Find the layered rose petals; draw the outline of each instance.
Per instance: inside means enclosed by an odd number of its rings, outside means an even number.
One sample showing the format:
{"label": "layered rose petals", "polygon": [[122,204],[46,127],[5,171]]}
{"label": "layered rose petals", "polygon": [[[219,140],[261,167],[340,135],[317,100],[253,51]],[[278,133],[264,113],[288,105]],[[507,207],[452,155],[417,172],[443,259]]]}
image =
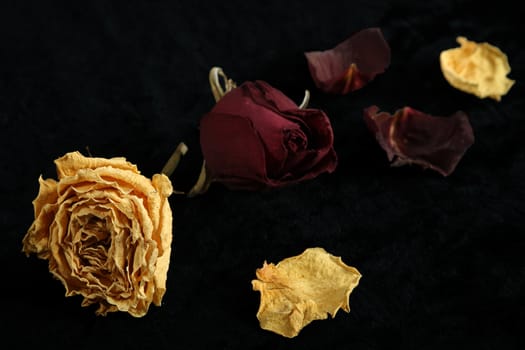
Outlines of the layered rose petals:
{"label": "layered rose petals", "polygon": [[350,92],[361,88],[373,79],[379,74],[384,72],[390,63],[390,49],[379,28],[367,28],[356,33],[332,49],[324,51],[314,51],[305,53],[311,75],[317,87],[324,92],[336,94],[346,94]]}
{"label": "layered rose petals", "polygon": [[323,111],[315,109],[301,109],[281,92],[262,81],[245,83],[229,92],[217,102],[213,109],[202,118],[200,125],[200,142],[207,167],[214,181],[220,182],[232,189],[257,190],[282,186],[313,178],[324,172],[331,172],[336,168],[337,158],[333,146],[333,133],[329,119]]}
{"label": "layered rose petals", "polygon": [[40,178],[40,191],[34,202],[35,220],[23,240],[23,250],[26,254],[35,253],[41,258],[48,260],[50,272],[62,282],[66,289],[66,296],[83,295],[83,306],[99,304],[97,313],[103,315],[115,311],[125,311],[136,317],[145,315],[151,302],[159,306],[166,289],[166,281],[171,249],[172,230],[172,214],[167,198],[172,192],[172,185],[166,176],[157,174],[150,180],[140,174],[136,167],[122,158],[85,158],[76,151],[56,160],[59,181]]}
{"label": "layered rose petals", "polygon": [[398,110],[393,116],[386,112],[380,112],[378,106],[372,106],[364,109],[364,118],[368,127],[374,134],[378,142],[385,151],[393,166],[399,166],[412,163],[435,170],[444,176],[448,176],[452,173],[467,150],[474,142],[474,134],[467,115],[459,111],[449,117],[432,116],[408,107]]}

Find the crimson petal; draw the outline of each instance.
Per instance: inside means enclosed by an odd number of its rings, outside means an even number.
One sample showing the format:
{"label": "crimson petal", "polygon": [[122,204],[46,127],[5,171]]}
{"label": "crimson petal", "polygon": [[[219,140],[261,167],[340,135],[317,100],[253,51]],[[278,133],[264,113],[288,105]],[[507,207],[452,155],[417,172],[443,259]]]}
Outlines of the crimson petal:
{"label": "crimson petal", "polygon": [[380,28],[367,28],[356,33],[332,49],[324,51],[314,51],[305,53],[311,75],[317,87],[326,93],[345,94],[363,87],[377,75],[384,72],[390,63],[390,48],[383,36]]}
{"label": "crimson petal", "polygon": [[459,111],[448,117],[432,116],[409,107],[404,107],[392,115],[386,112],[380,112],[378,106],[370,106],[364,110],[364,118],[368,127],[375,135],[377,141],[385,151],[393,166],[399,166],[414,163],[426,168],[432,169],[446,176],[451,174],[466,151],[474,142],[474,134],[467,115],[463,112]]}

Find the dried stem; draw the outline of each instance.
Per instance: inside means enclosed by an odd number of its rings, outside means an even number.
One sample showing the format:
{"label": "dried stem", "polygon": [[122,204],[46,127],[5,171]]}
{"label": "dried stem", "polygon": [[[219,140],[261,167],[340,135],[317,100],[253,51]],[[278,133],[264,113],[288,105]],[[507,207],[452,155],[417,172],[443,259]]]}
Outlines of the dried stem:
{"label": "dried stem", "polygon": [[[236,83],[232,80],[228,78],[220,67],[212,67],[209,73],[209,81],[214,98],[216,102],[218,101],[226,94],[236,87]],[[203,161],[200,174],[197,181],[188,194],[188,197],[193,197],[199,194],[206,192],[212,181],[206,166],[205,160]],[[170,157],[162,169],[162,173],[169,177],[171,176],[179,163],[182,156],[185,155],[188,150],[187,146],[183,143],[180,143]]]}
{"label": "dried stem", "polygon": [[162,170],[162,173],[169,177],[171,176],[178,165],[182,156],[186,154],[188,150],[188,147],[183,143],[179,143],[179,144],[168,160],[164,166]]}
{"label": "dried stem", "polygon": [[[209,82],[215,101],[218,102],[222,97],[233,89],[237,87],[236,83],[231,79],[228,78],[220,67],[212,67],[209,73]],[[205,159],[202,164],[199,176],[195,184],[188,193],[188,197],[194,197],[207,191],[212,181],[212,179],[207,169]]]}
{"label": "dried stem", "polygon": [[[212,67],[209,73],[209,82],[211,87],[212,93],[214,97],[216,102],[220,100],[224,95],[236,87],[236,83],[232,80],[228,78],[220,67]],[[221,84],[221,77],[223,81]],[[224,88],[222,87],[224,83]]]}
{"label": "dried stem", "polygon": [[308,107],[309,102],[310,98],[310,94],[309,90],[305,90],[305,94],[303,100],[299,106],[298,105],[299,109],[304,109]]}
{"label": "dried stem", "polygon": [[206,165],[205,161],[203,161],[198,179],[194,186],[191,189],[188,194],[188,197],[194,197],[198,195],[206,192],[211,184],[212,180],[212,179],[206,166]]}

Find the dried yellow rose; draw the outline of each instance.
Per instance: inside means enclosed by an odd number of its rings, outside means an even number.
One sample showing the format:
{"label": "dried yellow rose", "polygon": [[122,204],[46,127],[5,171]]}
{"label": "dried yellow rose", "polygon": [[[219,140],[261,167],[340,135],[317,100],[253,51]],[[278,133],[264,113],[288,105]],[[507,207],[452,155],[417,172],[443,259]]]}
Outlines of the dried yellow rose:
{"label": "dried yellow rose", "polygon": [[262,328],[290,338],[297,336],[301,329],[314,320],[326,319],[328,312],[333,318],[341,307],[346,312],[350,312],[349,296],[353,289],[358,285],[361,275],[358,270],[342,262],[341,258],[329,254],[322,248],[308,248],[300,255],[282,260],[277,265],[264,263],[262,268],[256,270],[257,279],[252,281],[253,290],[261,292],[261,299],[257,317]]}
{"label": "dried yellow rose", "polygon": [[35,219],[23,240],[23,250],[26,254],[35,253],[41,258],[48,260],[50,272],[64,284],[67,296],[83,295],[82,307],[99,303],[97,314],[105,315],[109,312],[124,311],[136,317],[144,316],[152,302],[159,306],[166,289],[166,281],[170,258],[172,234],[172,216],[168,198],[173,191],[170,180],[164,175],[156,173],[151,180],[140,174],[136,166],[121,158],[102,158],[84,157],[78,152],[71,152],[55,161],[59,181],[39,178],[40,188],[38,195],[33,202]]}
{"label": "dried yellow rose", "polygon": [[454,87],[465,92],[473,94],[481,98],[490,97],[500,102],[502,96],[508,92],[514,83],[514,81],[507,78],[511,70],[507,57],[500,49],[487,43],[478,43],[468,40],[464,37],[458,37],[457,40],[461,47],[443,51],[440,55],[440,63],[442,72],[447,81]]}

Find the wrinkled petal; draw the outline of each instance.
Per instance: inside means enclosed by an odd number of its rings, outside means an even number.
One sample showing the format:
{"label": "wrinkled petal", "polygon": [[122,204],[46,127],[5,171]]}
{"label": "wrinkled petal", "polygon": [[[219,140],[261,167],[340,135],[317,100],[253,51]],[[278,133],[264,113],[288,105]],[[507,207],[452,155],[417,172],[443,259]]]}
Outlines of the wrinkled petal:
{"label": "wrinkled petal", "polygon": [[394,115],[384,112],[380,112],[378,106],[372,106],[364,110],[364,119],[370,131],[374,133],[377,141],[387,154],[388,159],[393,162],[392,166],[399,166],[412,163],[435,170],[444,176],[448,176],[452,173],[467,150],[474,142],[474,134],[467,115],[460,111],[448,117],[439,117],[426,114],[409,107],[398,110]]}
{"label": "wrinkled petal", "polygon": [[500,102],[502,96],[508,92],[515,82],[507,77],[511,70],[507,57],[500,49],[487,43],[478,43],[468,40],[464,37],[458,37],[457,40],[461,47],[446,50],[440,53],[440,64],[442,72],[447,81],[454,87],[460,90],[477,96],[480,98],[490,97]]}
{"label": "wrinkled petal", "polygon": [[62,157],[55,160],[57,170],[57,174],[59,179],[66,176],[71,176],[77,173],[78,170],[83,169],[94,169],[106,166],[117,169],[127,170],[138,174],[139,172],[136,166],[126,161],[126,159],[122,157],[117,157],[108,159],[104,158],[90,157],[84,157],[79,151],[68,153]]}
{"label": "wrinkled petal", "polygon": [[[337,163],[337,156],[333,146],[334,139],[333,132],[329,119],[322,111],[318,110],[307,109],[301,110],[288,111],[288,119],[298,118],[306,125],[308,145],[308,147],[297,147],[291,151],[295,153],[293,157],[287,157],[282,172],[283,179],[290,178],[290,179],[299,178],[303,180],[314,178],[318,174],[325,171],[330,173],[335,170]],[[290,137],[285,138],[285,142],[289,142]],[[293,148],[288,145],[287,149]]]}
{"label": "wrinkled petal", "polygon": [[272,331],[286,337],[296,337],[303,327],[315,320],[327,319],[329,313],[334,318],[339,308],[350,313],[349,297],[353,289],[358,285],[361,275],[358,270],[345,264],[341,259],[328,253],[322,248],[308,248],[300,255],[285,259],[276,265],[264,263],[262,268],[256,270],[257,279],[252,281],[253,290],[261,292],[261,299],[259,309],[257,313],[261,328]]}
{"label": "wrinkled petal", "polygon": [[384,72],[390,63],[390,49],[379,28],[367,28],[356,33],[332,49],[324,51],[313,51],[305,53],[311,75],[317,87],[326,93],[345,94],[361,88],[376,77],[379,74]]}
{"label": "wrinkled petal", "polygon": [[262,143],[251,121],[239,116],[217,113],[204,116],[200,124],[200,134],[202,150],[207,164],[215,179],[232,188],[240,188],[245,186],[249,189],[254,188],[261,188],[258,184],[267,182],[265,154]]}

